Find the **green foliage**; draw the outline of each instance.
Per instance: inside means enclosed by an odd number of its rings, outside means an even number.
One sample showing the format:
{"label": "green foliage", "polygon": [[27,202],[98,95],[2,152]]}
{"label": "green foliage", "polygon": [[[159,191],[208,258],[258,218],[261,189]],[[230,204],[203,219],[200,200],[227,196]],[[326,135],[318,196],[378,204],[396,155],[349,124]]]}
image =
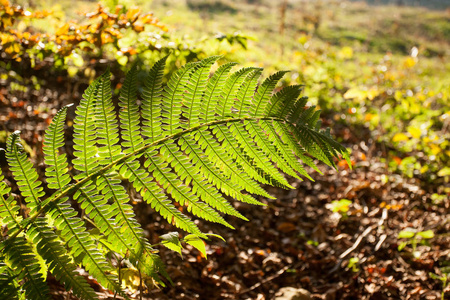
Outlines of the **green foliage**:
{"label": "green foliage", "polygon": [[420,258],[421,252],[417,250],[417,244],[419,243],[427,245],[426,239],[427,240],[434,238],[434,232],[431,230],[422,231],[418,231],[413,228],[407,228],[399,232],[397,239],[406,239],[406,241],[401,242],[398,247],[398,250],[401,251],[407,246],[410,245],[412,248],[412,253],[415,259],[416,258]]}
{"label": "green foliage", "polygon": [[349,209],[349,207],[352,203],[353,202],[347,199],[342,199],[340,200],[336,200],[331,202],[330,208],[333,212],[337,212],[343,214],[341,215],[346,215]]}
{"label": "green foliage", "polygon": [[354,271],[355,273],[360,271],[359,264],[359,258],[355,257],[351,257],[353,258],[350,258],[347,267],[347,269],[351,269],[353,273]]}
{"label": "green foliage", "polygon": [[[114,57],[119,64],[124,65],[128,62],[129,57],[137,53],[136,45],[128,45],[125,35],[133,33],[138,36],[147,29],[147,36],[150,32],[149,26],[157,27],[163,31],[168,31],[151,13],[142,13],[139,8],[133,7],[126,9],[120,6],[113,8],[111,12],[99,5],[95,11],[83,15],[85,20],[79,21],[61,22],[57,13],[46,11],[38,11],[31,12],[18,5],[10,4],[8,0],[3,0],[0,4],[0,45],[0,49],[4,51],[4,58],[11,59],[24,64],[30,63],[32,67],[37,69],[42,68],[46,58],[53,58],[52,67],[67,69],[70,76],[74,75],[80,69],[86,66],[85,60],[107,58]],[[39,30],[37,24],[42,19],[50,23],[58,22],[54,27],[58,29],[53,33],[46,28],[44,34]],[[30,23],[32,30],[23,26],[26,22]]]}
{"label": "green foliage", "polygon": [[429,275],[432,279],[439,280],[442,282],[442,289],[441,296],[441,300],[444,300],[447,286],[450,280],[450,268],[448,267],[444,267],[439,270],[442,274],[443,275],[440,275],[430,272]]}
{"label": "green foliage", "polygon": [[12,133],[7,140],[6,157],[26,207],[23,211],[5,183],[0,184],[0,221],[7,229],[0,244],[0,255],[4,262],[0,266],[1,295],[11,294],[13,298],[22,294],[31,299],[49,299],[45,281],[46,270],[50,272],[79,298],[95,299],[96,295],[85,279],[75,272],[76,266],[81,265],[100,283],[109,290],[125,295],[119,282],[121,267],[101,250],[105,248],[121,261],[126,259],[140,272],[163,284],[161,276],[168,278],[161,261],[146,238],[130,203],[130,196],[122,183],[126,182],[135,188],[145,202],[170,223],[189,234],[179,241],[179,233],[171,233],[161,236],[162,244],[181,254],[182,242],[192,245],[206,256],[204,240],[214,235],[203,233],[187,214],[233,228],[221,215],[226,214],[245,219],[230,203],[226,196],[245,202],[260,205],[255,195],[270,197],[258,184],[263,183],[287,188],[291,187],[279,170],[296,177],[308,176],[298,159],[309,165],[315,166],[311,156],[331,166],[335,166],[334,159],[339,155],[348,156],[345,148],[332,140],[328,130],[320,130],[319,113],[311,109],[304,110],[305,98],[298,98],[301,90],[300,86],[292,86],[272,94],[277,82],[285,72],[271,76],[257,89],[261,68],[245,68],[230,74],[232,64],[225,64],[209,79],[210,68],[220,57],[211,57],[199,62],[187,64],[176,72],[164,87],[161,81],[166,58],[157,62],[151,70],[142,92],[142,106],[137,99],[136,65],[129,71],[119,97],[120,111],[117,118],[112,99],[109,70],[87,88],[75,112],[73,158],[70,164],[66,154],[61,151],[64,145],[63,130],[68,107],[61,108],[46,131],[44,147],[46,187],[54,192],[48,197],[44,191],[44,184],[20,145],[19,132]]}

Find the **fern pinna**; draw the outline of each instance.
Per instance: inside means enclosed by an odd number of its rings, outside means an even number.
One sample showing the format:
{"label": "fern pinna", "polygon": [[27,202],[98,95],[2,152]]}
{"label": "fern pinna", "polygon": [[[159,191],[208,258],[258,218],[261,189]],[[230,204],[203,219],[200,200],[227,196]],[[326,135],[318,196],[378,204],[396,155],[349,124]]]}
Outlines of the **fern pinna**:
{"label": "fern pinna", "polygon": [[[261,68],[244,68],[231,73],[234,63],[224,63],[210,76],[210,68],[220,57],[211,57],[196,63],[189,63],[174,73],[165,85],[162,84],[166,57],[157,62],[150,71],[138,102],[137,81],[137,70],[134,66],[126,76],[119,98],[120,111],[117,117],[112,100],[109,71],[94,81],[85,92],[77,108],[74,123],[74,157],[70,164],[61,149],[64,145],[63,132],[68,107],[62,108],[55,116],[45,135],[44,149],[46,185],[55,192],[49,196],[44,193],[43,184],[22,148],[18,132],[12,133],[7,140],[6,158],[26,206],[22,209],[4,181],[0,183],[0,222],[5,228],[0,247],[0,294],[10,298],[49,299],[49,290],[45,283],[46,273],[50,272],[78,297],[84,299],[97,299],[96,293],[76,269],[81,266],[106,288],[126,296],[120,282],[120,269],[107,253],[114,253],[114,257],[127,260],[139,273],[145,274],[164,284],[160,276],[168,278],[162,263],[137,221],[130,202],[130,196],[122,182],[127,181],[153,209],[168,221],[189,234],[184,241],[200,248],[209,235],[202,232],[189,215],[233,228],[222,216],[226,214],[245,219],[229,202],[229,197],[252,204],[262,205],[258,197],[272,198],[259,184],[269,184],[286,188],[293,188],[280,171],[296,178],[309,177],[303,164],[316,168],[314,158],[334,167],[333,159],[339,155],[347,156],[346,149],[333,140],[328,131],[320,130],[319,112],[312,107],[306,108],[306,97],[300,97],[301,86],[290,86],[274,93],[275,86],[286,72],[279,72],[265,79],[257,89]],[[168,234],[161,237],[165,246],[178,251],[181,246],[178,234]]]}

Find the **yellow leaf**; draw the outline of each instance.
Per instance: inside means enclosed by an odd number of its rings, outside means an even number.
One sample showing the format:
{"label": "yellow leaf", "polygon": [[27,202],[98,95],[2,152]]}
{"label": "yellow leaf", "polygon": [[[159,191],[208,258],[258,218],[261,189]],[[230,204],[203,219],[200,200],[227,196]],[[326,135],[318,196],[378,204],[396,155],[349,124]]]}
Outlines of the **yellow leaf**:
{"label": "yellow leaf", "polygon": [[407,135],[403,133],[399,133],[395,134],[392,140],[394,141],[392,142],[395,142],[408,141],[409,139]]}
{"label": "yellow leaf", "polygon": [[359,102],[363,101],[366,99],[367,95],[367,91],[362,90],[357,88],[351,88],[343,95],[344,99],[353,99],[358,101]]}
{"label": "yellow leaf", "polygon": [[67,70],[69,77],[73,77],[77,74],[78,70],[78,68],[77,67],[69,66]]}
{"label": "yellow leaf", "polygon": [[435,155],[439,154],[442,150],[440,147],[434,144],[430,144],[431,152]]}
{"label": "yellow leaf", "polygon": [[379,91],[377,89],[373,88],[372,88],[368,91],[367,96],[369,100],[372,100],[379,95]]}
{"label": "yellow leaf", "polygon": [[343,47],[340,51],[338,55],[342,58],[345,59],[349,59],[353,57],[353,49],[350,47]]}
{"label": "yellow leaf", "polygon": [[403,98],[403,95],[401,91],[397,90],[394,95],[395,100],[399,101],[400,100]]}
{"label": "yellow leaf", "polygon": [[447,176],[449,176],[450,174],[450,169],[449,167],[445,167],[438,172],[438,176],[442,177]]}
{"label": "yellow leaf", "polygon": [[411,126],[410,127],[409,126],[407,130],[411,135],[412,137],[416,139],[420,138],[421,134],[421,132],[420,128],[415,127]]}
{"label": "yellow leaf", "polygon": [[416,62],[415,58],[409,57],[404,60],[403,65],[406,68],[411,68],[415,66]]}
{"label": "yellow leaf", "polygon": [[420,173],[422,174],[428,171],[429,170],[429,166],[427,165],[423,165],[420,169]]}

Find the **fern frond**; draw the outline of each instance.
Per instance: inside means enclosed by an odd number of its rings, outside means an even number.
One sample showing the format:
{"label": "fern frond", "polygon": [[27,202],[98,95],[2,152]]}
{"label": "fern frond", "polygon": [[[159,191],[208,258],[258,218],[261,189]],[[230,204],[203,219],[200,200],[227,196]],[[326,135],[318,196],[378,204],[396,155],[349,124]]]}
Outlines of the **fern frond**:
{"label": "fern frond", "polygon": [[284,120],[284,118],[291,108],[292,105],[296,100],[299,96],[301,91],[301,85],[295,85],[293,86],[289,86],[284,88],[280,91],[275,94],[271,97],[270,102],[266,107],[265,111],[265,115],[268,116],[278,117]]}
{"label": "fern frond", "polygon": [[298,141],[295,138],[292,132],[291,132],[286,124],[279,122],[273,122],[274,127],[277,132],[283,141],[285,143],[289,145],[299,159],[307,165],[312,168],[321,174],[323,173],[320,170],[309,156],[307,156],[306,150],[302,148]]}
{"label": "fern frond", "polygon": [[50,202],[50,207],[48,213],[49,217],[53,220],[56,227],[60,232],[70,250],[70,254],[75,258],[77,262],[82,264],[90,274],[96,278],[102,285],[109,289],[121,292],[120,284],[118,284],[116,276],[111,274],[112,268],[100,252],[95,244],[91,235],[86,230],[84,223],[81,219],[76,217],[77,213],[73,209],[68,203],[58,203]]}
{"label": "fern frond", "polygon": [[[237,144],[232,136],[223,131],[217,126],[214,130],[219,139],[217,140],[209,131],[203,130],[199,130],[196,137],[200,146],[213,164],[223,172],[232,182],[248,192],[268,198],[272,198],[266,191],[261,188],[255,180],[259,181],[263,183],[267,183],[267,181],[254,171],[251,166],[241,153],[232,146],[233,143]],[[225,151],[226,148],[230,151]]]}
{"label": "fern frond", "polygon": [[127,74],[120,93],[119,100],[119,105],[121,109],[119,114],[121,131],[121,136],[124,141],[122,144],[124,148],[124,153],[129,153],[134,152],[144,145],[144,141],[141,135],[139,115],[139,108],[136,102],[137,98],[137,68],[135,63]]}
{"label": "fern frond", "polygon": [[226,80],[223,87],[222,96],[219,100],[218,104],[216,108],[216,114],[223,118],[230,116],[232,112],[232,107],[240,87],[246,78],[249,73],[257,69],[258,68],[249,67],[243,68],[235,72],[230,76]]}
{"label": "fern frond", "polygon": [[[97,226],[115,248],[113,250],[119,253],[123,256],[130,256],[130,260],[138,268],[148,275],[153,276],[156,280],[158,271],[155,265],[155,258],[152,252],[153,250],[144,236],[143,232],[135,218],[135,215],[131,206],[127,203],[129,199],[123,186],[120,185],[120,181],[112,176],[102,175],[96,178],[97,190],[101,192],[104,201],[111,200],[112,206],[106,209],[114,214],[107,215],[103,208],[98,207],[98,216],[103,216],[93,220],[101,222]],[[119,105],[123,108],[119,116],[123,130],[121,135],[125,141],[124,146],[130,148],[125,150],[125,153],[129,152],[133,153],[137,147],[141,147],[143,143],[139,128],[138,109],[136,102],[137,97],[135,84],[136,78],[136,67],[134,66],[127,75],[124,85],[124,91],[120,96],[120,101]],[[103,88],[98,90],[98,95],[107,100],[98,101],[97,108],[97,127],[100,135],[104,135],[103,144],[110,154],[115,151],[116,157],[110,155],[109,160],[115,160],[120,154],[121,147],[118,143],[117,121],[114,115],[114,108],[110,99],[110,88],[109,73],[106,73],[101,81]],[[98,203],[101,207],[103,203]]]}
{"label": "fern frond", "polygon": [[106,165],[118,159],[121,155],[121,147],[117,144],[119,140],[118,124],[114,109],[112,102],[110,75],[109,71],[108,71],[100,77],[97,94],[97,101],[95,102],[96,110],[96,114],[95,119],[96,123],[98,151],[99,161],[100,165]]}
{"label": "fern frond", "polygon": [[182,131],[181,123],[184,122],[180,119],[181,115],[183,102],[183,96],[188,83],[189,78],[194,71],[199,67],[199,63],[188,63],[174,73],[164,89],[162,103],[162,122],[163,136],[173,135]]}
{"label": "fern frond", "polygon": [[263,154],[263,153],[251,137],[249,133],[245,130],[244,125],[240,123],[236,124],[232,123],[229,128],[242,150],[252,161],[253,164],[259,169],[261,173],[269,182],[278,186],[288,188],[292,188],[287,181],[279,172],[270,162],[269,158]]}
{"label": "fern frond", "polygon": [[19,299],[21,293],[20,289],[20,285],[16,278],[18,277],[15,275],[13,270],[4,263],[4,257],[0,257],[0,295],[5,299],[9,299],[14,300]]}
{"label": "fern frond", "polygon": [[200,201],[198,196],[179,180],[176,175],[169,171],[167,163],[163,162],[158,156],[147,155],[148,163],[150,163],[150,169],[153,173],[153,175],[158,182],[162,186],[170,193],[174,200],[182,206],[186,206],[188,211],[201,218],[209,221],[219,223],[228,227],[234,228],[223,219],[216,211],[207,205]]}
{"label": "fern frond", "polygon": [[[267,79],[257,88],[261,68],[244,68],[230,74],[233,63],[223,64],[210,79],[209,71],[219,57],[211,57],[197,63],[188,64],[176,72],[163,88],[162,79],[166,57],[153,66],[144,87],[142,106],[138,106],[137,67],[133,66],[126,76],[119,98],[119,117],[112,100],[109,71],[93,82],[85,92],[76,112],[74,124],[74,158],[72,162],[75,174],[68,174],[71,167],[62,149],[67,106],[58,112],[45,134],[44,151],[46,181],[53,194],[46,197],[36,171],[21,148],[18,133],[12,133],[7,142],[7,159],[30,214],[23,221],[19,215],[19,206],[5,183],[0,183],[0,223],[9,230],[0,245],[0,256],[6,263],[0,266],[0,288],[13,297],[22,293],[21,280],[26,296],[33,299],[45,299],[47,292],[40,265],[51,272],[79,297],[85,299],[95,299],[96,295],[83,278],[75,273],[76,264],[83,266],[100,284],[125,296],[121,288],[112,264],[97,248],[97,243],[104,243],[108,249],[122,258],[128,259],[137,269],[161,283],[160,275],[167,277],[160,258],[155,254],[136,218],[128,193],[121,181],[126,180],[148,204],[168,222],[198,238],[208,238],[188,215],[231,227],[221,214],[228,214],[247,220],[230,203],[226,195],[242,202],[263,205],[255,197],[273,198],[259,184],[267,184],[292,188],[281,172],[299,178],[299,175],[312,179],[303,167],[303,163],[319,171],[313,157],[334,167],[334,158],[341,155],[348,159],[347,150],[332,139],[329,130],[321,130],[320,113],[314,107],[306,108],[306,97],[300,98],[301,86],[286,87],[273,95],[273,89],[286,72],[278,72]],[[85,219],[96,228],[95,233],[87,229]],[[70,205],[74,200],[79,206],[75,209]]]}
{"label": "fern frond", "polygon": [[159,139],[162,135],[162,118],[161,114],[162,96],[163,91],[162,82],[164,67],[168,56],[166,56],[154,64],[150,71],[145,85],[143,89],[142,98],[143,98],[142,111],[142,121],[143,125],[142,132],[145,137],[147,143],[151,143]]}
{"label": "fern frond", "polygon": [[86,90],[81,101],[76,110],[76,117],[74,121],[74,133],[73,137],[74,145],[74,151],[73,155],[76,157],[72,161],[74,168],[82,173],[74,177],[76,179],[81,179],[98,170],[98,166],[96,140],[96,125],[93,117],[96,113],[95,104],[97,92],[98,92],[99,80],[95,80]]}
{"label": "fern frond", "polygon": [[[231,175],[237,182],[241,182],[241,186],[240,186],[227,177],[226,172],[222,171],[211,162],[206,154],[201,149],[199,145],[197,145],[194,139],[183,137],[179,141],[181,148],[189,157],[194,165],[196,165],[202,177],[207,179],[209,183],[210,183],[217,187],[222,193],[235,199],[243,202],[260,205],[264,205],[263,204],[248,194],[243,194],[242,190],[246,188],[238,176],[242,174]],[[246,180],[250,181],[250,178],[244,178],[244,183]],[[226,162],[222,163],[226,165]]]}
{"label": "fern frond", "polygon": [[260,117],[264,116],[264,112],[270,100],[270,97],[275,87],[278,82],[288,71],[280,71],[268,77],[261,85],[257,90],[254,96],[254,98],[250,107],[250,112],[249,110],[251,116]]}
{"label": "fern frond", "polygon": [[183,123],[183,128],[189,128],[194,127],[200,125],[200,118],[201,112],[200,108],[202,104],[202,98],[204,95],[207,86],[207,82],[209,75],[210,70],[212,65],[221,57],[219,56],[213,56],[203,60],[198,63],[198,66],[193,73],[192,73],[186,86],[186,92],[183,97],[182,116],[186,119],[186,123]]}
{"label": "fern frond", "polygon": [[[49,216],[53,219],[56,226],[63,234],[63,239],[71,246],[71,253],[76,257],[81,256],[87,256],[85,267],[89,270],[94,270],[94,273],[102,270],[96,270],[97,263],[102,266],[108,264],[103,260],[96,261],[93,265],[93,258],[98,257],[98,253],[94,252],[95,247],[91,238],[87,235],[85,226],[81,220],[67,202],[68,198],[63,198],[62,202],[54,204],[49,212]],[[63,146],[63,128],[67,107],[64,107],[56,114],[49,127],[46,131],[44,143],[44,154],[45,162],[48,167],[46,170],[47,181],[50,188],[62,189],[70,183],[70,177],[67,173],[67,159],[65,154],[59,154],[58,149]],[[66,285],[72,287],[74,294],[87,299],[96,298],[95,294],[88,285],[87,288],[83,280],[73,276],[73,271],[66,269],[71,266],[67,262],[71,259],[63,257],[59,257],[59,261],[54,262],[57,274],[54,274],[57,279],[61,278]],[[56,237],[51,235],[50,230],[44,230],[43,223],[37,219],[38,224],[32,224],[35,231],[41,233],[35,237],[40,237],[44,244],[54,244],[55,249],[39,249],[44,253],[43,257],[48,260],[50,265],[51,259],[58,258],[56,255],[61,252],[57,243],[53,241]],[[56,263],[67,264],[66,268]]]}
{"label": "fern frond", "polygon": [[20,222],[22,219],[19,214],[20,207],[14,197],[10,193],[10,187],[6,183],[2,181],[5,178],[0,173],[0,225],[5,226],[8,230],[9,235],[20,227]]}
{"label": "fern frond", "polygon": [[298,117],[305,111],[308,98],[309,97],[304,96],[297,99],[291,107],[287,117],[290,123],[295,123],[302,118]]}
{"label": "fern frond", "polygon": [[223,213],[231,215],[247,220],[247,219],[234,209],[227,200],[223,198],[216,188],[201,177],[199,167],[191,163],[189,158],[183,155],[175,144],[170,144],[161,148],[162,157],[169,163],[181,179],[184,180],[186,186],[192,185],[192,191],[194,194],[198,194],[203,202]]}
{"label": "fern frond", "polygon": [[4,241],[2,246],[6,264],[13,270],[15,270],[16,277],[18,281],[25,280],[23,287],[25,294],[28,299],[50,299],[49,294],[49,290],[41,273],[40,272],[40,265],[38,259],[33,251],[32,246],[22,235],[13,239]]}
{"label": "fern frond", "polygon": [[291,168],[296,171],[301,175],[306,177],[311,180],[314,181],[304,168],[299,162],[295,155],[295,151],[293,151],[291,146],[287,143],[283,141],[282,137],[280,137],[276,130],[277,126],[273,124],[275,121],[260,120],[259,122],[261,127],[264,131],[268,133],[267,138],[275,144],[278,151],[283,159],[285,159]]}
{"label": "fern frond", "polygon": [[[129,199],[124,188],[120,183],[120,180],[111,176],[102,176],[97,179],[96,183],[99,190],[101,190],[103,197],[107,200],[112,200],[112,204],[108,209],[116,213],[104,222],[109,221],[114,218],[114,222],[109,223],[110,227],[103,231],[111,243],[116,245],[115,251],[119,253],[124,257],[129,255],[130,261],[139,269],[148,275],[158,279],[157,273],[164,270],[158,268],[156,265],[157,256],[153,255],[153,250],[145,237],[142,229],[137,221],[132,207],[127,203]],[[113,230],[114,232],[108,233],[108,230]]]}
{"label": "fern frond", "polygon": [[7,142],[7,150],[6,157],[21,193],[28,205],[31,214],[40,209],[41,203],[40,198],[45,195],[42,185],[42,182],[38,180],[38,175],[32,164],[27,158],[22,146],[19,141],[19,132],[17,131],[9,135]]}
{"label": "fern frond", "polygon": [[206,237],[198,228],[196,224],[174,207],[164,192],[153,180],[153,179],[147,171],[139,167],[138,162],[131,163],[125,162],[120,169],[120,174],[131,182],[136,190],[141,193],[144,200],[151,205],[151,207],[170,223],[174,223],[174,225],[183,230],[198,235],[196,236]]}
{"label": "fern frond", "polygon": [[46,167],[45,174],[47,178],[47,184],[50,189],[62,189],[70,183],[70,177],[68,173],[68,164],[66,154],[59,154],[59,148],[64,147],[64,138],[63,129],[68,107],[66,106],[61,109],[55,116],[52,121],[44,136],[44,145],[43,150]]}
{"label": "fern frond", "polygon": [[66,250],[51,228],[47,227],[47,220],[44,218],[38,218],[30,227],[26,234],[36,246],[38,254],[42,256],[49,267],[49,271],[54,275],[57,280],[65,284],[66,290],[72,289],[75,295],[83,299],[97,299],[96,293],[90,286],[85,279],[85,278],[76,274],[76,266],[71,261]]}
{"label": "fern frond", "polygon": [[227,63],[219,67],[209,81],[206,88],[205,95],[202,101],[200,108],[200,118],[206,122],[213,120],[216,112],[215,108],[216,108],[219,102],[222,92],[224,86],[227,79],[227,76],[231,70],[237,63]]}
{"label": "fern frond", "polygon": [[239,119],[240,118],[248,115],[248,109],[250,108],[251,104],[258,82],[258,80],[262,73],[262,68],[258,68],[251,71],[247,76],[245,80],[239,88],[236,99],[233,107],[237,110]]}
{"label": "fern frond", "polygon": [[288,125],[288,127],[291,127],[292,132],[298,143],[300,143],[307,152],[311,155],[330,166],[336,167],[335,166],[332,153],[330,153],[330,149],[327,144],[322,141],[318,133],[306,126],[302,126],[294,127],[292,125]]}
{"label": "fern frond", "polygon": [[[257,121],[246,121],[244,125],[247,131],[249,136],[256,142],[256,144],[261,150],[265,157],[268,157],[271,161],[275,163],[279,169],[280,169],[285,173],[298,179],[300,179],[295,171],[286,161],[284,157],[288,155],[287,153],[284,153],[284,155],[280,155],[280,151],[273,142],[273,138],[271,141],[268,137],[265,130],[263,129]],[[288,152],[284,148],[284,152]],[[266,131],[270,133],[272,131]]]}

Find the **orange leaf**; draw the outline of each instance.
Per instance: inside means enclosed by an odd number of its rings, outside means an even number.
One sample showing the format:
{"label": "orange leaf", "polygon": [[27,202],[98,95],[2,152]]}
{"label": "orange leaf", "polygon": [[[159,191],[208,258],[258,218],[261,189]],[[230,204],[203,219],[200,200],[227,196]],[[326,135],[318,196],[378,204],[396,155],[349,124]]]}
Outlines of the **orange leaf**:
{"label": "orange leaf", "polygon": [[396,165],[400,165],[402,161],[403,160],[399,157],[395,156],[394,155],[393,160],[398,164]]}
{"label": "orange leaf", "polygon": [[291,232],[296,230],[296,226],[292,223],[288,222],[282,222],[277,228],[277,230],[282,232],[285,233]]}

